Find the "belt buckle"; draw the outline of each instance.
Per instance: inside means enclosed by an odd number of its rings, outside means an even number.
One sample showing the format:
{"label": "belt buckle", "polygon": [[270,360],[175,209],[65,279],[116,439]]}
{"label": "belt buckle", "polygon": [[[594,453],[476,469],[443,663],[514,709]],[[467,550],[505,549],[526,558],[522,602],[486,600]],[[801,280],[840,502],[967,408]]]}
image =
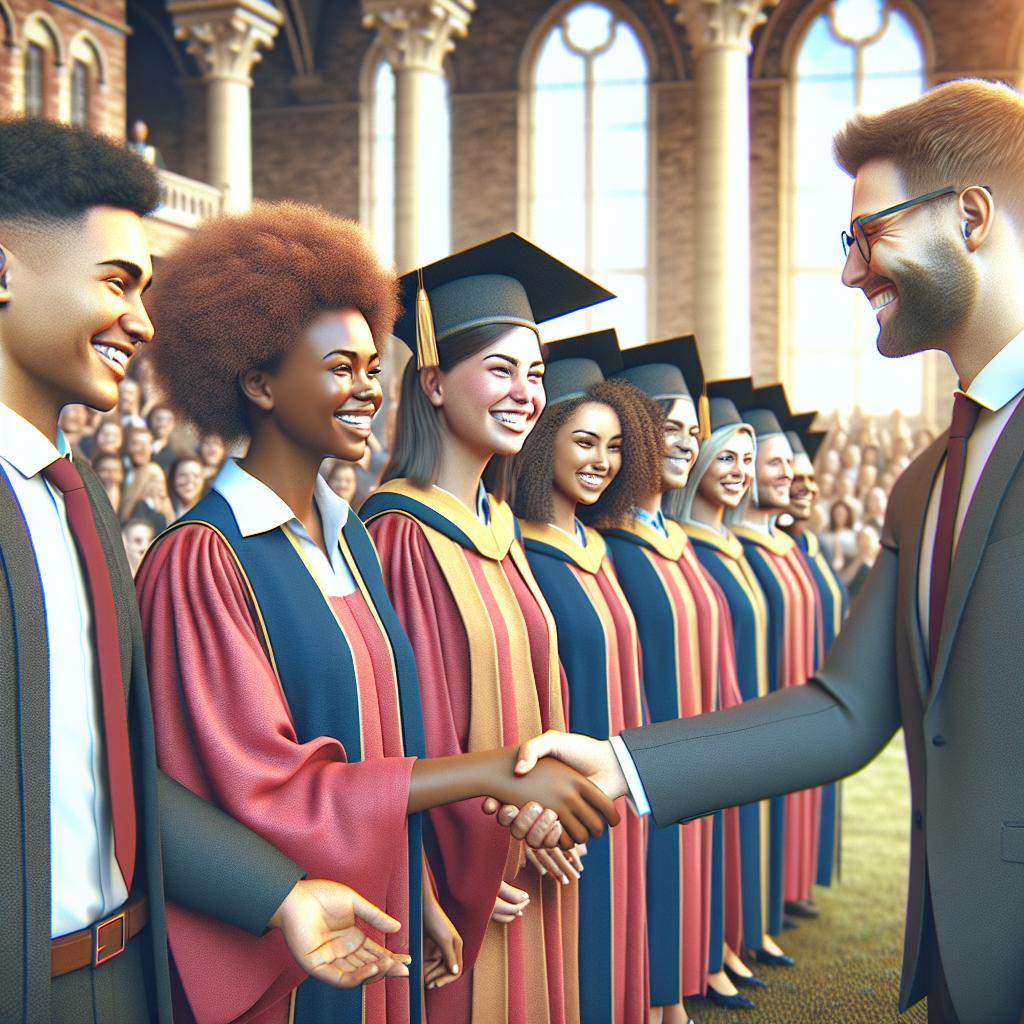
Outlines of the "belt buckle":
{"label": "belt buckle", "polygon": [[[125,912],[123,911],[102,922],[95,924],[92,929],[93,933],[93,949],[92,966],[96,967],[122,953],[125,949],[127,938],[126,933],[127,929]],[[116,928],[116,932],[111,936],[111,930]]]}

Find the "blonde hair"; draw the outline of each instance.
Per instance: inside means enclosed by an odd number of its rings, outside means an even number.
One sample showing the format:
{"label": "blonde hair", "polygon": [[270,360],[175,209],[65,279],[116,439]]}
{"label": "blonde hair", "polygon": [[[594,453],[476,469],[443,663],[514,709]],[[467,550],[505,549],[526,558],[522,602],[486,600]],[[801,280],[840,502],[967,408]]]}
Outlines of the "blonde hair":
{"label": "blonde hair", "polygon": [[1017,225],[1024,225],[1024,97],[1006,85],[974,79],[962,79],[935,87],[913,101],[876,114],[857,113],[834,137],[833,150],[837,164],[852,177],[864,163],[879,159],[891,161],[898,169],[908,190],[916,195],[949,185],[961,189],[974,185],[990,185],[998,205],[1004,206]]}

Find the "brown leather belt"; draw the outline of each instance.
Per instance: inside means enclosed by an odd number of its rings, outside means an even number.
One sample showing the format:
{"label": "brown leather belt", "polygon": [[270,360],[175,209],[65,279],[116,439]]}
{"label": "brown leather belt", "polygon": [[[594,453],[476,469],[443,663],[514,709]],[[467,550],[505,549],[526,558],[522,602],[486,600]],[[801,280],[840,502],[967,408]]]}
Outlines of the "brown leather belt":
{"label": "brown leather belt", "polygon": [[51,978],[57,977],[87,966],[98,966],[122,953],[127,943],[147,925],[149,912],[147,896],[143,895],[126,904],[115,914],[85,929],[51,940]]}

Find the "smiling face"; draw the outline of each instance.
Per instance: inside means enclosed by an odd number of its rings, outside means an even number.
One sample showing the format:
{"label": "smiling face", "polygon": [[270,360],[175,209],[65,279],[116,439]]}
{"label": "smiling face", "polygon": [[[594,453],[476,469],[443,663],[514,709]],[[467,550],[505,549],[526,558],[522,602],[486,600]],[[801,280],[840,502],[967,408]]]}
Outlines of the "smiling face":
{"label": "smiling face", "polygon": [[201,496],[204,484],[204,479],[201,463],[196,459],[189,458],[178,462],[174,468],[171,483],[172,495],[178,502],[186,507],[190,507],[196,503]]}
{"label": "smiling face", "polygon": [[55,424],[59,408],[69,403],[80,403],[102,410],[111,410],[118,401],[118,386],[125,377],[127,363],[140,344],[152,339],[153,329],[142,302],[142,293],[153,273],[141,218],[131,211],[109,207],[94,207],[79,219],[18,233],[7,245],[11,274],[9,297],[0,320],[0,376],[11,391],[33,396],[38,419]]}
{"label": "smiling face", "polygon": [[513,455],[519,452],[542,412],[546,401],[543,383],[544,365],[537,335],[530,329],[517,326],[504,333],[494,342],[445,371],[435,369],[421,371],[421,381],[431,403],[441,410],[448,432],[469,449],[484,457]]}
{"label": "smiling face", "polygon": [[699,453],[699,421],[694,402],[687,397],[675,400],[665,416],[664,431],[665,458],[663,462],[662,483],[663,492],[685,487],[693,465]]}
{"label": "smiling face", "polygon": [[622,460],[622,432],[618,415],[609,406],[596,402],[586,402],[573,412],[555,434],[553,457],[553,485],[556,491],[574,505],[594,505],[619,473]]}
{"label": "smiling face", "polygon": [[790,491],[790,499],[789,512],[796,520],[805,521],[809,519],[819,492],[813,465],[806,453],[794,454],[793,465],[793,479]]}
{"label": "smiling face", "polygon": [[125,451],[133,467],[141,467],[152,460],[153,438],[148,429],[139,427],[131,430],[125,444]]}
{"label": "smiling face", "polygon": [[789,442],[783,434],[776,434],[760,439],[757,444],[756,469],[758,505],[762,508],[784,509],[789,506],[793,476],[793,453]]}
{"label": "smiling face", "polygon": [[[855,246],[851,247],[841,279],[846,286],[861,289],[876,315],[879,328],[877,348],[883,356],[898,357],[933,348],[946,349],[968,320],[978,292],[977,271],[958,232],[955,196],[947,196],[866,225],[871,244],[869,266]],[[909,198],[896,166],[888,160],[871,160],[858,169],[853,190],[852,219],[876,213]]]}
{"label": "smiling face", "polygon": [[354,463],[364,455],[373,419],[382,402],[380,358],[368,323],[359,311],[349,308],[322,312],[305,328],[276,371],[265,375],[265,385],[270,401],[264,411],[273,419],[277,431],[317,461],[327,456]]}
{"label": "smiling face", "polygon": [[737,508],[749,491],[754,477],[754,441],[749,431],[740,430],[735,432],[711,462],[701,478],[698,487],[698,493],[705,501],[714,506],[729,509]]}

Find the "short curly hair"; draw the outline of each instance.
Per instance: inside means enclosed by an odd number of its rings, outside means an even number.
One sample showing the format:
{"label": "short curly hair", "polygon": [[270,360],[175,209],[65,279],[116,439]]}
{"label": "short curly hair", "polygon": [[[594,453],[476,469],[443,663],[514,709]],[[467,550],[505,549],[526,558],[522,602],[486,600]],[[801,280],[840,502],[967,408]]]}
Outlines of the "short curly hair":
{"label": "short curly hair", "polygon": [[378,351],[382,351],[400,311],[396,271],[381,264],[365,230],[356,222],[331,215],[319,207],[292,202],[256,203],[249,212],[209,220],[159,264],[149,305],[155,329],[152,357],[155,375],[168,405],[204,433],[218,433],[230,444],[249,433],[247,402],[239,383],[241,375],[252,369],[275,370],[308,324],[324,311],[348,308],[358,309],[369,324]]}
{"label": "short curly hair", "polygon": [[110,206],[145,215],[159,204],[160,190],[155,171],[139,155],[94,132],[37,118],[0,119],[0,220],[40,222],[75,220],[93,207]]}
{"label": "short curly hair", "polygon": [[620,471],[595,504],[578,506],[577,515],[584,522],[607,527],[621,525],[638,502],[660,487],[663,442],[660,422],[655,417],[662,412],[657,405],[631,384],[620,380],[607,380],[590,386],[582,396],[555,404],[546,409],[515,460],[514,468],[513,509],[525,521],[550,522],[554,511],[552,492],[554,476],[554,441],[559,430],[580,407],[589,403],[599,403],[612,409],[618,416],[622,431],[622,465]]}

